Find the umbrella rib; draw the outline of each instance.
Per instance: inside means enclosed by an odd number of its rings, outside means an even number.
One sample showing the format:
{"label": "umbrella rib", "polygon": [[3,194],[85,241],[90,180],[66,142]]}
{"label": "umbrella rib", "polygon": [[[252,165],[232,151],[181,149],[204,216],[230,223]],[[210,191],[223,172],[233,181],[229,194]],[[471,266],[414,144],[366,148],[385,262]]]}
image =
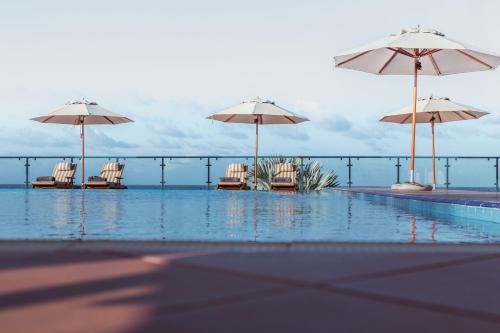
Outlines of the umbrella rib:
{"label": "umbrella rib", "polygon": [[399,123],[401,124],[405,124],[406,122],[413,114],[409,114],[402,122]]}
{"label": "umbrella rib", "polygon": [[103,117],[110,122],[110,123],[114,125],[115,124],[111,119],[106,116]]}
{"label": "umbrella rib", "polygon": [[436,73],[437,75],[441,75],[442,74],[433,56],[431,55],[433,54],[429,54],[429,57]]}
{"label": "umbrella rib", "polygon": [[440,51],[443,49],[430,49],[432,50],[425,49],[420,55],[421,57],[433,55],[432,54]]}
{"label": "umbrella rib", "polygon": [[394,51],[394,53],[392,55],[388,60],[382,67],[379,71],[378,74],[382,74],[382,73],[386,68],[393,60],[398,53],[399,52]]}
{"label": "umbrella rib", "polygon": [[369,51],[365,51],[344,61],[343,61],[336,65],[336,67],[342,66],[343,65],[364,55],[372,51],[373,50],[367,50]]}
{"label": "umbrella rib", "polygon": [[237,114],[233,114],[230,116],[225,120],[224,121],[224,122],[228,122],[233,119],[236,115]]}
{"label": "umbrella rib", "polygon": [[44,120],[43,123],[45,123],[54,117],[55,116],[50,116]]}
{"label": "umbrella rib", "polygon": [[439,119],[439,122],[442,123],[442,119],[441,114],[440,112],[436,112],[437,115]]}
{"label": "umbrella rib", "polygon": [[459,116],[462,120],[466,120],[466,118],[459,113],[462,111],[454,111],[455,114]]}
{"label": "umbrella rib", "polygon": [[493,66],[492,66],[485,62],[470,54],[461,50],[457,49],[458,52],[471,59],[483,65],[489,69],[493,69]]}
{"label": "umbrella rib", "polygon": [[479,118],[475,115],[467,111],[461,111],[468,115],[474,118],[474,119],[478,119]]}
{"label": "umbrella rib", "polygon": [[296,124],[296,122],[291,118],[287,116],[284,116],[284,118],[285,118],[291,122],[291,123]]}
{"label": "umbrella rib", "polygon": [[386,49],[388,49],[395,52],[402,54],[411,58],[415,58],[415,55],[401,48],[395,48],[389,47]]}

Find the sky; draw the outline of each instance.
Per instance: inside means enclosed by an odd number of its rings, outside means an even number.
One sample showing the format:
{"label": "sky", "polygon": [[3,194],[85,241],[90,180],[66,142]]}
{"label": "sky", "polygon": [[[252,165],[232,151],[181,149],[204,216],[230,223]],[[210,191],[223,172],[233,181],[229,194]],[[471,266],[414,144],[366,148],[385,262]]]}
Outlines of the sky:
{"label": "sky", "polygon": [[[338,53],[417,25],[438,30],[455,39],[500,54],[498,14],[500,5],[499,1],[419,1],[412,10],[410,3],[389,0],[373,1],[261,1],[212,0],[156,1],[97,0],[75,1],[35,1],[19,0],[0,3],[0,99],[2,103],[0,126],[0,155],[37,154],[79,154],[79,129],[72,126],[42,124],[30,121],[31,117],[54,110],[67,101],[85,98],[133,119],[135,123],[116,126],[92,126],[87,133],[87,153],[97,155],[184,155],[253,154],[253,126],[220,123],[204,119],[210,114],[257,96],[274,101],[280,106],[310,118],[310,122],[294,126],[285,125],[263,126],[261,132],[261,154],[341,155],[388,155],[409,153],[411,127],[377,122],[383,116],[411,103],[412,76],[380,76],[342,69],[334,69],[333,56]],[[443,155],[498,155],[500,115],[500,74],[497,70],[440,77],[422,77],[419,82],[419,96],[434,94],[489,111],[493,114],[478,121],[451,123],[437,127],[437,153]],[[418,126],[417,154],[430,155],[430,126]]]}

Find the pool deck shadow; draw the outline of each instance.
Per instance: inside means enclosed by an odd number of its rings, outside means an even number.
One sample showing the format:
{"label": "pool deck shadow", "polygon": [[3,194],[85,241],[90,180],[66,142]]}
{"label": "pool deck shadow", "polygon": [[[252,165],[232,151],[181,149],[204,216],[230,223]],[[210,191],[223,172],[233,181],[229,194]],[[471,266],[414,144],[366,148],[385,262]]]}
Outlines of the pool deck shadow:
{"label": "pool deck shadow", "polygon": [[500,275],[500,245],[393,244],[387,243],[241,243],[99,241],[0,241],[0,321],[4,332],[324,332],[386,332],[393,331],[416,332],[471,332],[500,332],[500,292],[497,286]]}

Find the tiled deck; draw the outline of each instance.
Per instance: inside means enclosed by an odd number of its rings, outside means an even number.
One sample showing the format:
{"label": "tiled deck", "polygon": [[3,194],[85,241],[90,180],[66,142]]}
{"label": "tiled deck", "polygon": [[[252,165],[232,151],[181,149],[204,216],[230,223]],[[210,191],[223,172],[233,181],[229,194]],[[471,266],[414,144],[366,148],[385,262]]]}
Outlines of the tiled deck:
{"label": "tiled deck", "polygon": [[295,332],[421,332],[439,331],[460,332],[500,332],[500,292],[498,286],[500,274],[500,245],[433,245],[301,243],[285,244],[114,242],[30,242],[2,241],[0,245],[0,321],[3,332]]}
{"label": "tiled deck", "polygon": [[462,205],[487,207],[500,208],[500,192],[485,192],[461,190],[443,190],[439,189],[435,191],[392,191],[388,188],[357,187],[349,189],[345,188],[339,190],[357,193],[365,193],[404,198],[411,199],[444,203],[460,204]]}

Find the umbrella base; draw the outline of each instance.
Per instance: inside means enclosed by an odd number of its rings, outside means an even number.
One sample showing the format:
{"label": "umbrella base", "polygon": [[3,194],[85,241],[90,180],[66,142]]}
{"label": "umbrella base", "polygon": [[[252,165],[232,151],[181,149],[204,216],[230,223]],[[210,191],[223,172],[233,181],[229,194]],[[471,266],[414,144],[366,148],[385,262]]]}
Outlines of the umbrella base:
{"label": "umbrella base", "polygon": [[431,191],[433,190],[433,186],[429,185],[425,185],[414,182],[407,182],[403,183],[399,183],[391,185],[391,190],[398,191]]}

